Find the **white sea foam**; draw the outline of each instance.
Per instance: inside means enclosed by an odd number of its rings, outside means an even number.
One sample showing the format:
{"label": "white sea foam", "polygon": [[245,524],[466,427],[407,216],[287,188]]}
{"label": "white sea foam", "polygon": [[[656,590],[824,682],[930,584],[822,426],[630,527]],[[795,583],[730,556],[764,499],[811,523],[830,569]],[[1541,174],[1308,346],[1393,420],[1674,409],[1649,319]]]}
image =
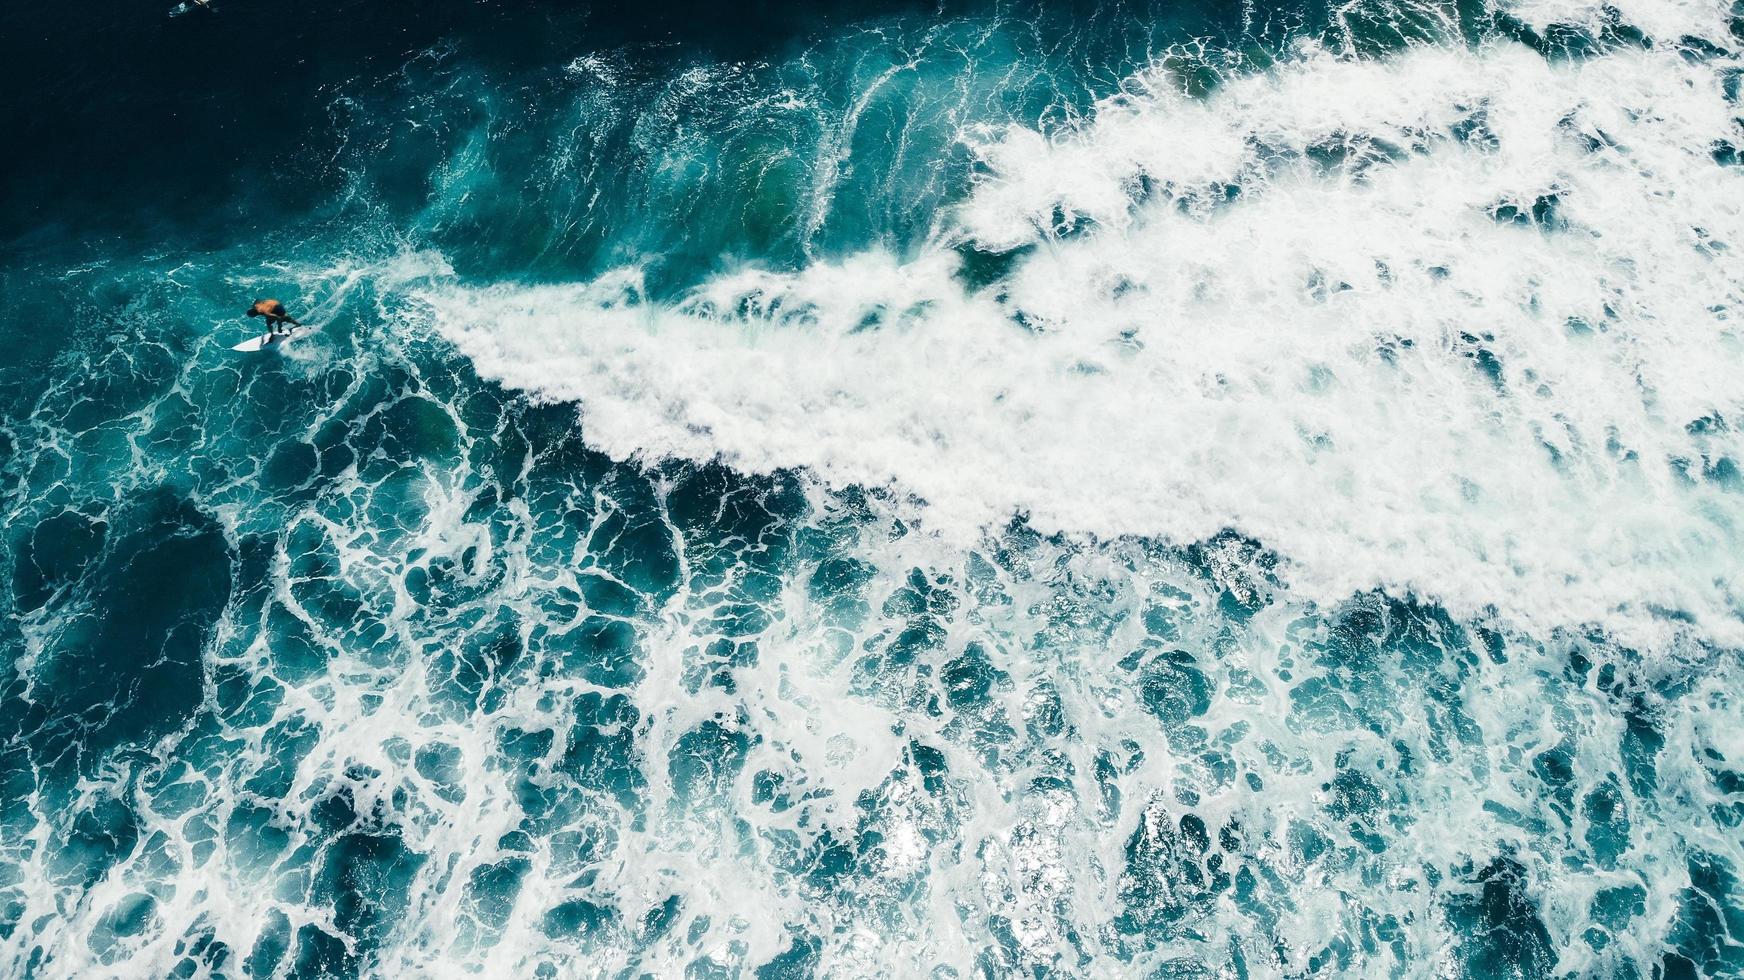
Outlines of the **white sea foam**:
{"label": "white sea foam", "polygon": [[[1645,668],[1627,687],[1665,747],[1643,753],[1658,794],[1620,787],[1621,857],[1594,858],[1592,793],[1633,779],[1625,698],[1577,670],[1586,643],[1510,637],[1505,654],[1343,635],[1414,612],[1367,596],[1331,612],[1308,603],[1381,583],[1543,626],[1595,621],[1648,643],[1669,630],[1654,605],[1695,615],[1698,636],[1735,640],[1737,602],[1727,581],[1740,509],[1717,461],[1735,458],[1738,420],[1738,176],[1709,159],[1708,142],[1737,135],[1712,67],[1640,50],[1552,68],[1522,48],[1501,47],[1354,65],[1311,50],[1271,74],[1233,80],[1208,102],[1179,97],[1166,73],[1140,79],[1082,130],[1052,139],[1024,129],[969,134],[990,175],[933,247],[903,258],[871,252],[788,276],[744,269],[665,306],[649,302],[634,268],[576,286],[463,288],[438,254],[271,275],[319,284],[296,305],[325,325],[278,361],[239,368],[211,338],[163,396],[106,431],[33,419],[45,499],[69,492],[54,458],[115,506],[202,472],[197,498],[239,554],[276,540],[263,582],[231,597],[206,652],[210,720],[115,754],[61,806],[38,793],[6,853],[16,872],[0,964],[46,975],[168,975],[202,935],[223,943],[234,973],[276,919],[345,934],[329,888],[347,833],[381,833],[424,860],[402,895],[366,871],[346,885],[366,907],[387,902],[377,946],[351,935],[365,973],[443,976],[749,971],[804,934],[819,942],[818,975],[1009,972],[1154,973],[1175,955],[1216,964],[1239,948],[1253,972],[1459,973],[1466,935],[1448,905],[1490,861],[1518,861],[1560,972],[1610,974],[1660,961],[1703,853],[1744,864],[1717,768],[1741,756],[1734,657]],[[373,293],[381,316],[425,315],[490,377],[581,406],[588,443],[624,456],[722,458],[750,470],[802,465],[830,483],[890,483],[924,497],[931,535],[911,533],[911,506],[876,498],[863,514],[811,485],[804,526],[779,532],[865,566],[867,586],[820,596],[815,553],[781,570],[774,599],[747,560],[710,566],[709,550],[755,552],[723,518],[692,542],[661,500],[649,505],[684,566],[674,594],[629,617],[586,599],[619,505],[645,492],[564,468],[551,441],[517,458],[526,418],[427,362],[424,337],[350,316]],[[1235,625],[1202,573],[1141,542],[1020,541],[1021,533],[955,543],[1017,510],[1045,528],[1192,539],[1235,525],[1283,552],[1297,593]],[[336,380],[301,438],[339,472],[271,493],[230,438],[260,446],[249,402],[283,412],[280,376]],[[1259,870],[1257,900],[1238,900],[1130,853],[1189,815],[1243,835],[1228,864]],[[1129,661],[1166,640],[1203,675],[1206,700],[1185,729],[1163,727]],[[590,614],[634,624],[638,680],[613,688],[566,663]],[[102,798],[128,801],[141,843],[85,884],[72,822]],[[753,594],[770,619],[728,687],[694,677],[730,606]],[[678,786],[687,736],[714,722],[746,736],[745,762],[702,793]],[[525,644],[519,663],[479,664],[500,697],[455,704],[452,654],[486,641],[501,621]],[[633,742],[588,766],[564,757],[601,720],[577,703],[588,694],[623,697],[636,711]],[[428,461],[384,451],[377,438],[401,401],[461,446]],[[1123,933],[1121,888],[1148,875],[1184,906],[1178,927]],[[957,277],[956,244],[1032,250],[1000,285],[973,293]],[[1368,135],[1403,149],[1364,168],[1303,159],[1316,144]],[[481,914],[478,875],[521,853],[527,865],[500,921]],[[857,848],[852,880],[819,885],[804,854],[827,839]],[[157,425],[197,403],[209,427],[192,451],[159,450]],[[1600,889],[1639,885],[1643,911],[1593,937]],[[908,668],[890,655],[894,638],[925,617],[944,637]],[[949,665],[981,645],[999,678],[965,698]],[[582,898],[611,913],[601,928],[547,929],[546,913]],[[910,616],[900,595],[924,568],[953,614]],[[26,675],[66,628],[45,613],[24,623]],[[1368,772],[1376,802],[1334,814],[1333,778]],[[1498,204],[1529,210],[1547,192],[1557,196],[1551,229],[1495,221]],[[343,787],[361,818],[323,831],[309,811]],[[191,323],[236,285],[190,274],[211,294],[164,320]],[[61,413],[93,388],[89,365],[55,381]],[[551,732],[542,758],[523,761],[504,747],[513,732]],[[631,806],[600,785],[620,765],[647,781]],[[224,677],[261,685],[250,709],[216,690]],[[454,592],[430,603],[411,584],[440,571]],[[917,771],[917,746],[945,757],[938,787]],[[1333,963],[1383,926],[1402,938]],[[276,761],[290,771],[283,792],[253,786]],[[1562,745],[1569,783],[1558,790],[1544,761]],[[318,650],[316,665],[295,663],[298,636]],[[163,348],[117,342],[117,361]],[[663,932],[649,912],[683,899]],[[1598,643],[1607,670],[1632,660]],[[772,774],[785,798],[757,795]]]}
{"label": "white sea foam", "polygon": [[1503,6],[1508,13],[1540,32],[1554,25],[1575,26],[1596,37],[1612,21],[1629,25],[1662,42],[1673,42],[1686,37],[1693,37],[1723,45],[1729,44],[1727,5],[1697,0],[1622,0],[1599,4],[1578,0],[1516,0]]}
{"label": "white sea foam", "polygon": [[[946,233],[911,258],[872,252],[787,275],[750,270],[719,276],[677,304],[645,302],[635,268],[573,286],[428,289],[433,324],[487,376],[546,398],[579,401],[589,442],[620,456],[718,458],[750,471],[802,466],[832,483],[893,484],[926,500],[931,527],[972,529],[1022,513],[1046,530],[1195,540],[1232,526],[1280,551],[1302,596],[1330,599],[1376,585],[1433,596],[1464,616],[1492,609],[1525,626],[1605,625],[1626,641],[1653,645],[1673,633],[1672,609],[1709,640],[1744,642],[1731,556],[1740,544],[1738,492],[1702,472],[1742,453],[1734,426],[1744,410],[1744,346],[1737,331],[1744,235],[1740,170],[1716,164],[1710,145],[1739,136],[1717,67],[1658,46],[1557,64],[1515,44],[1470,49],[1422,48],[1385,61],[1349,61],[1309,47],[1273,70],[1232,79],[1207,99],[1187,98],[1164,69],[1135,79],[1079,130],[1051,136],[1019,127],[968,135],[988,172]],[[1004,283],[973,293],[956,277],[958,242],[991,252],[1030,248]]]}

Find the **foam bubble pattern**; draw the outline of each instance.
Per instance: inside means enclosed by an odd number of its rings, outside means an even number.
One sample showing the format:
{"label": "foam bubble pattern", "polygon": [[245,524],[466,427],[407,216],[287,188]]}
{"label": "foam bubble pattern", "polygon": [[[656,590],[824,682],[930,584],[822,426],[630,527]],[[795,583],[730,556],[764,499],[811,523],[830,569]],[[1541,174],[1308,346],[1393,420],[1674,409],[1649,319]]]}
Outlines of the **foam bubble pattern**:
{"label": "foam bubble pattern", "polygon": [[[1738,233],[1736,79],[1727,16],[1713,4],[1626,5],[1609,14],[1548,3],[1512,8],[1514,39],[1454,45],[1459,11],[1425,7],[1378,56],[1358,50],[1360,4],[1314,43],[1186,83],[1178,50],[1065,126],[982,119],[959,134],[975,179],[931,202],[945,215],[880,247],[839,248],[796,216],[790,260],[684,277],[623,262],[574,282],[480,282],[440,246],[474,217],[471,181],[492,182],[488,135],[454,140],[415,235],[388,234],[246,274],[240,254],[32,271],[96,323],[35,376],[4,379],[0,636],[12,663],[0,691],[0,962],[8,974],[55,976],[1396,976],[1727,975],[1744,971],[1736,525]],[[323,326],[272,357],[232,358],[208,311],[291,280]],[[610,60],[582,60],[564,78],[630,86]],[[1581,51],[1532,49],[1555,29],[1591,40]],[[363,210],[391,205],[360,181]]]}

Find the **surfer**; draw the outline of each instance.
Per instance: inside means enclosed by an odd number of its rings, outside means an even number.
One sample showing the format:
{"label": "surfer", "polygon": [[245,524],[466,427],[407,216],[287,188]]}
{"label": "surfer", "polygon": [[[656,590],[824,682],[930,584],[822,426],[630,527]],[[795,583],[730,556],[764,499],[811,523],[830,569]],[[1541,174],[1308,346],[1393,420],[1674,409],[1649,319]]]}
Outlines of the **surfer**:
{"label": "surfer", "polygon": [[283,324],[299,327],[303,325],[288,314],[283,304],[275,299],[264,299],[256,301],[246,312],[248,317],[266,316],[268,327],[268,336],[275,339],[290,334],[290,330]]}

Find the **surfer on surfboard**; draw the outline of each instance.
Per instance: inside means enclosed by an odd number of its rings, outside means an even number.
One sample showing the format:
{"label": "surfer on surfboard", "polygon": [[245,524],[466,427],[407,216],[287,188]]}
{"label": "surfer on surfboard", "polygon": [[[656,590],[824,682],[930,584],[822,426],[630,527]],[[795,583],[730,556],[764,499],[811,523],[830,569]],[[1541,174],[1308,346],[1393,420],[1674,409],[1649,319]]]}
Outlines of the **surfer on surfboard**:
{"label": "surfer on surfboard", "polygon": [[265,316],[268,324],[267,344],[290,335],[290,328],[283,326],[287,323],[295,327],[302,327],[301,323],[287,313],[283,304],[275,299],[263,299],[256,302],[244,312],[248,317]]}

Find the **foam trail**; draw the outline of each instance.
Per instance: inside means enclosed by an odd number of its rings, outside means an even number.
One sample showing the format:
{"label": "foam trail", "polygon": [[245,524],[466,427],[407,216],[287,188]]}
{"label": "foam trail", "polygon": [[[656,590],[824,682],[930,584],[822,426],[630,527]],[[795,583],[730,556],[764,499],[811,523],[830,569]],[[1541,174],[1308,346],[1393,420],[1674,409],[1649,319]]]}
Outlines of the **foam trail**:
{"label": "foam trail", "polygon": [[[73,246],[5,266],[8,320],[110,310],[71,340],[44,329],[43,366],[0,366],[0,816],[0,973],[49,976],[1727,976],[1744,972],[1744,714],[1737,651],[1739,185],[1735,28],[1714,2],[1415,7],[1365,1],[1336,6],[1330,27],[1276,59],[1199,44],[1170,50],[1080,117],[1068,89],[1153,32],[1047,23],[892,21],[770,65],[685,65],[652,76],[638,53],[567,50],[506,79],[456,43],[337,90],[342,210],[206,256]],[[322,325],[276,356],[233,357],[235,295],[271,291]]]}
{"label": "foam trail", "polygon": [[[1329,600],[1375,585],[1434,597],[1466,616],[1491,608],[1536,628],[1598,623],[1631,643],[1661,644],[1680,626],[1655,610],[1685,610],[1702,637],[1744,643],[1728,556],[1739,543],[1735,480],[1744,355],[1738,335],[1739,170],[1716,162],[1708,148],[1737,135],[1718,66],[1665,49],[1624,49],[1577,63],[1552,64],[1520,45],[1494,44],[1472,51],[1422,47],[1386,61],[1348,61],[1312,48],[1269,72],[1233,77],[1206,100],[1184,97],[1166,70],[1140,77],[1082,128],[1052,138],[1015,126],[975,138],[989,175],[960,209],[957,229],[908,260],[874,252],[784,275],[750,270],[718,277],[673,306],[645,301],[634,268],[580,286],[443,288],[425,293],[433,323],[488,376],[548,398],[580,401],[589,439],[614,454],[723,460],[756,473],[802,465],[838,484],[896,485],[927,500],[932,524],[976,528],[1024,512],[1041,527],[1102,535],[1153,534],[1188,542],[1232,526],[1279,549],[1301,594]],[[998,286],[973,293],[959,280],[954,242],[992,253],[1030,249]]]}

